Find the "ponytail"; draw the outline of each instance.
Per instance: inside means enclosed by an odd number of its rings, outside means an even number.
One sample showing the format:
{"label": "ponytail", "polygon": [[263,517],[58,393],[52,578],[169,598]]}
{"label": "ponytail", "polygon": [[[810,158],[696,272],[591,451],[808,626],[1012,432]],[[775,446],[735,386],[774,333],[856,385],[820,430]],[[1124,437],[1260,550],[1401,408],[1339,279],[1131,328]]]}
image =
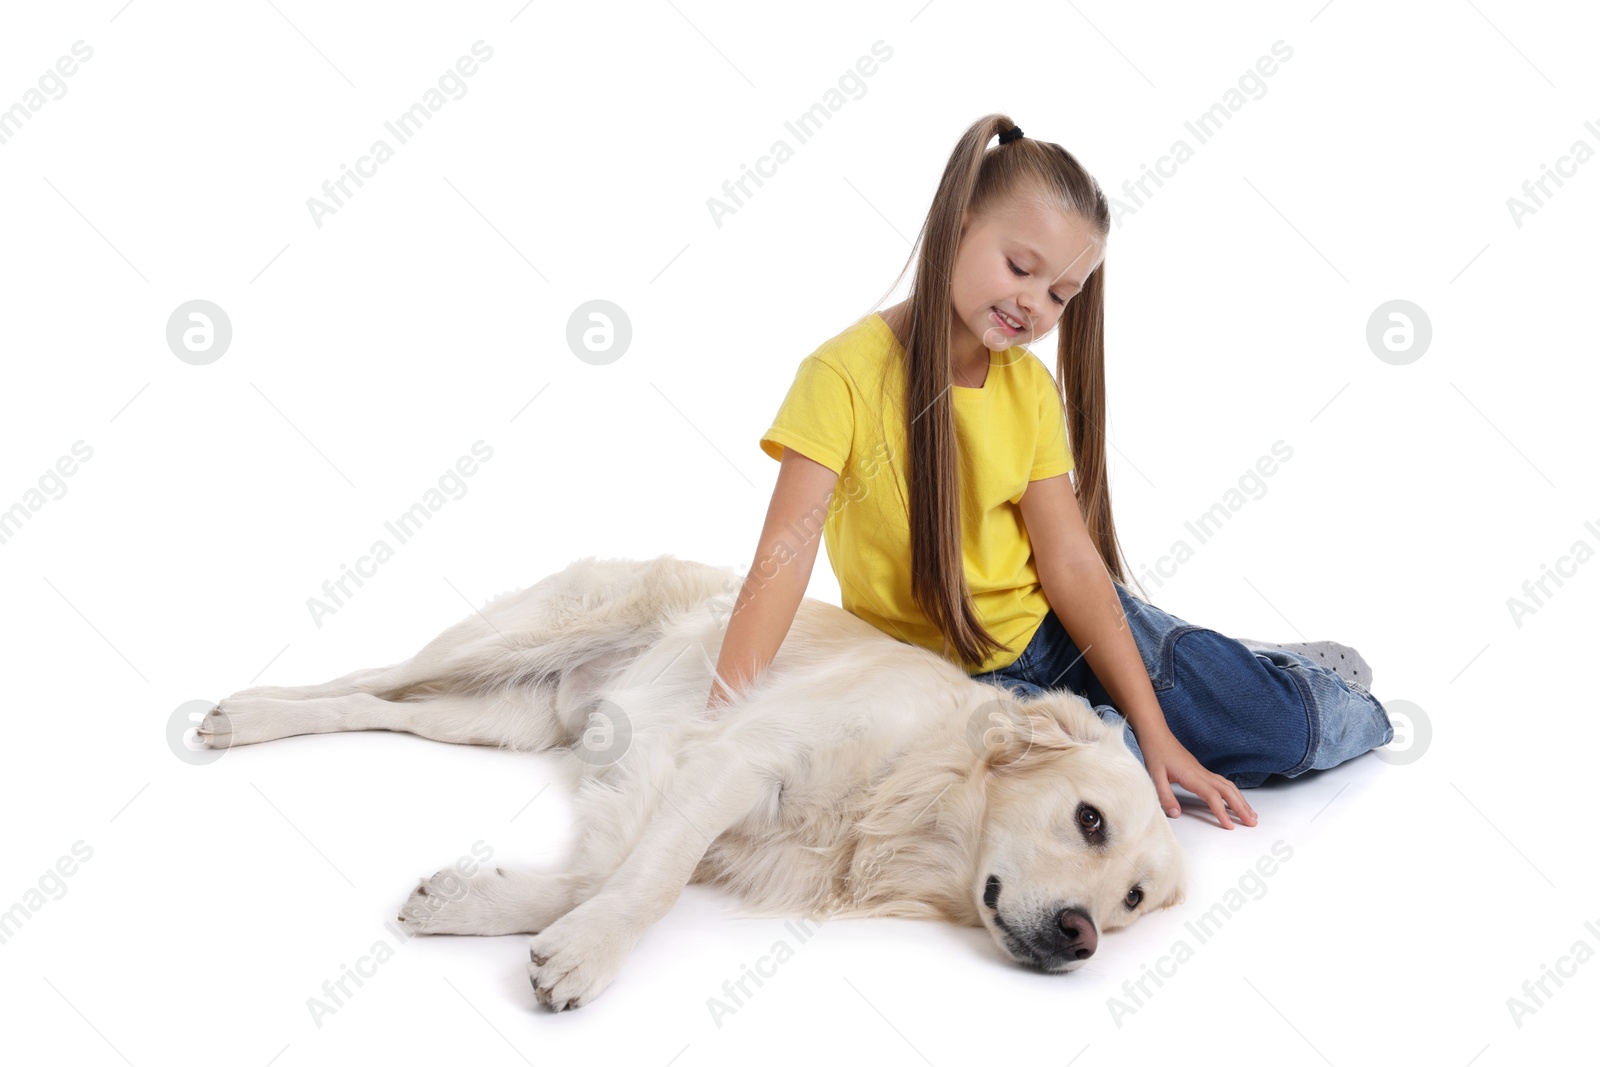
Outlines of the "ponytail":
{"label": "ponytail", "polygon": [[[945,637],[947,658],[952,652],[971,670],[1005,647],[980,622],[965,579],[960,508],[959,455],[950,387],[952,372],[950,347],[951,285],[965,212],[980,214],[1015,195],[1037,192],[1092,223],[1102,237],[1110,231],[1109,206],[1097,183],[1066,150],[1053,143],[1022,137],[1008,116],[993,113],[977,121],[963,134],[949,158],[922,229],[909,305],[903,399],[907,454],[903,466],[908,484],[912,599]],[[1061,392],[1074,468],[1076,498],[1092,540],[1111,577],[1123,583],[1127,574],[1113,522],[1105,457],[1104,263],[1089,274],[1080,293],[1068,302],[1058,326],[1057,387]],[[1014,138],[990,149],[989,142],[1002,133]]]}

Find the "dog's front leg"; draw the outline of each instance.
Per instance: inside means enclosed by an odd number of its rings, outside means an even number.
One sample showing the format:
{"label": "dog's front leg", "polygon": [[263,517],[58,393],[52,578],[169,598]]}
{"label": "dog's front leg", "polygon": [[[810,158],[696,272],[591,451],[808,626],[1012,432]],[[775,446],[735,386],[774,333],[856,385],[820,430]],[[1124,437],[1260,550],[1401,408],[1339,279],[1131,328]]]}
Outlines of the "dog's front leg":
{"label": "dog's front leg", "polygon": [[772,781],[743,766],[737,757],[721,752],[713,759],[701,758],[679,769],[634,849],[595,895],[579,904],[531,939],[529,973],[538,1000],[558,1011],[589,1003],[613,981],[625,958],[644,931],[672,908],[712,841],[760,802]]}

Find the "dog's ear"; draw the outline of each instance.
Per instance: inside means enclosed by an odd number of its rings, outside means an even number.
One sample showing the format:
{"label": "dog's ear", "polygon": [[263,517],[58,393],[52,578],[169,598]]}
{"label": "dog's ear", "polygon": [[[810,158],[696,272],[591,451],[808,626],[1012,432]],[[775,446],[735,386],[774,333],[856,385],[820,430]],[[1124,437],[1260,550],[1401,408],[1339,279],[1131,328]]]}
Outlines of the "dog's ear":
{"label": "dog's ear", "polygon": [[[1153,910],[1164,910],[1184,903],[1187,897],[1186,888],[1188,881],[1188,861],[1183,851],[1177,845],[1173,836],[1171,849],[1164,858],[1155,859],[1155,863],[1166,870],[1173,879],[1173,887],[1168,897]],[[1159,815],[1161,824],[1167,824],[1167,816]],[[1163,825],[1163,829],[1170,835],[1170,826]]]}
{"label": "dog's ear", "polygon": [[1053,715],[1062,731],[1069,737],[1081,744],[1091,744],[1104,739],[1111,729],[1099,716],[1085,698],[1069,691],[1051,691],[1036,701],[1041,710]]}
{"label": "dog's ear", "polygon": [[1067,751],[1094,743],[1102,738],[1104,729],[1098,718],[1080,698],[1063,699],[1054,693],[1024,704],[1003,693],[984,701],[969,716],[966,733],[969,744],[985,766],[1001,773],[1025,773]]}

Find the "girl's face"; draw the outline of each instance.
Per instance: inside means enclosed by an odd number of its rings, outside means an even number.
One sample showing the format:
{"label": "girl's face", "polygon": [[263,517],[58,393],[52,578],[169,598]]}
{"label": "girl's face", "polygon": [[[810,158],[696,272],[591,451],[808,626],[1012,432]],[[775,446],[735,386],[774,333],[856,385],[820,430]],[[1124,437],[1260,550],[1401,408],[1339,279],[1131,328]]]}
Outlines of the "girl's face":
{"label": "girl's face", "polygon": [[[1015,197],[1003,207],[981,216],[965,214],[952,282],[952,351],[988,359],[984,349],[997,352],[1044,337],[1056,326],[1067,301],[1077,294],[1104,256],[1104,241],[1090,222],[1079,215],[1050,207],[1031,197]],[[1021,328],[1015,329],[1002,316],[1007,316]]]}

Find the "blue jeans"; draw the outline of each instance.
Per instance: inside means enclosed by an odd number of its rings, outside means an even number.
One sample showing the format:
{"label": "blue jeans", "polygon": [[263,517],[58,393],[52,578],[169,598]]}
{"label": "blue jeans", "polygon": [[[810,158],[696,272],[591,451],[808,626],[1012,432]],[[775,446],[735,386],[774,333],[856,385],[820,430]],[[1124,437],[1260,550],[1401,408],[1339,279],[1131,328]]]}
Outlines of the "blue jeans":
{"label": "blue jeans", "polygon": [[[1112,580],[1170,731],[1207,769],[1246,789],[1261,785],[1271,773],[1293,778],[1310,769],[1327,769],[1391,741],[1394,731],[1385,709],[1368,690],[1305,656],[1282,650],[1252,650],[1218,632],[1189,624],[1143,601]],[[1049,690],[1067,689],[1086,697],[1102,720],[1123,727],[1125,744],[1144,763],[1132,727],[1112,705],[1110,697],[1053,611],[1048,613],[1024,651],[1010,666],[972,676],[975,680],[1002,684],[1024,699]]]}

